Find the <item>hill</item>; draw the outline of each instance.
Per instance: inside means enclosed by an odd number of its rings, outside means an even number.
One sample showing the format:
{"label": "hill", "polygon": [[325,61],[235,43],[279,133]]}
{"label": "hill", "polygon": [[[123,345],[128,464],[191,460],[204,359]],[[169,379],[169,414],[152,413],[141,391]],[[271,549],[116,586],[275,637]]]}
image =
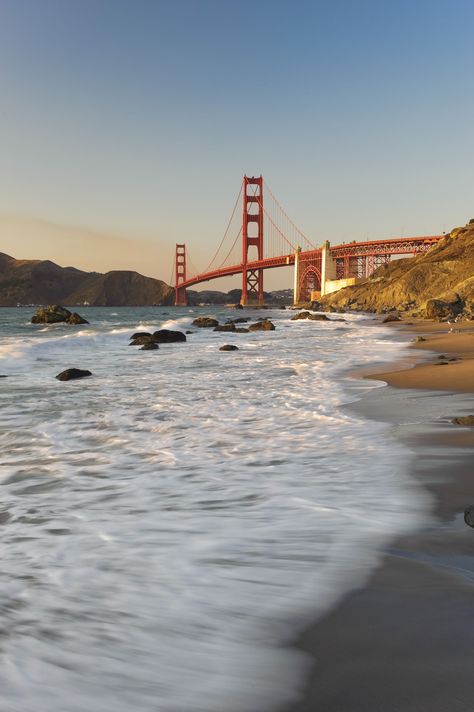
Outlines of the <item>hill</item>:
{"label": "hill", "polygon": [[[394,309],[413,315],[429,317],[451,316],[453,312],[469,317],[474,309],[474,221],[461,228],[456,228],[427,252],[407,259],[394,260],[376,270],[371,277],[359,284],[326,296],[321,301],[323,308],[377,312],[383,312]],[[443,310],[441,306],[437,315],[433,299],[452,306]]]}
{"label": "hill", "polygon": [[86,302],[94,306],[126,306],[167,305],[174,303],[174,290],[163,281],[147,277],[132,271],[112,271],[105,274],[82,271],[72,267],[62,267],[48,260],[18,260],[0,252],[0,306],[15,306],[19,304],[45,304],[60,303],[72,306]]}

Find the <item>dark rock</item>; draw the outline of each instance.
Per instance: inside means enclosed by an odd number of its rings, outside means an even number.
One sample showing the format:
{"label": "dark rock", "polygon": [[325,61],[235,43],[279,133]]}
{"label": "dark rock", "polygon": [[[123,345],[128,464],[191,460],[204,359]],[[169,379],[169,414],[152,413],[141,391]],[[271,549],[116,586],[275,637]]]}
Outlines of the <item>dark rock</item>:
{"label": "dark rock", "polygon": [[302,311],[292,316],[291,319],[292,320],[308,319],[309,315],[310,317],[310,312],[308,311]]}
{"label": "dark rock", "polygon": [[464,516],[464,520],[467,525],[474,528],[474,505],[471,505],[465,509]]}
{"label": "dark rock", "polygon": [[152,340],[146,342],[141,346],[140,350],[156,350],[159,348],[158,343]]}
{"label": "dark rock", "polygon": [[274,325],[270,320],[267,319],[263,319],[265,320],[259,321],[249,326],[249,331],[257,331],[261,330],[264,331],[275,330],[275,326]]}
{"label": "dark rock", "polygon": [[152,334],[148,332],[135,332],[130,338],[131,340],[143,337],[146,337],[151,338],[152,336]]}
{"label": "dark rock", "polygon": [[225,344],[218,349],[221,351],[234,351],[238,350],[238,347],[236,345],[230,344]]}
{"label": "dark rock", "polygon": [[230,323],[223,325],[219,325],[214,328],[213,331],[226,332],[233,332],[237,329],[236,328],[234,323]]}
{"label": "dark rock", "polygon": [[192,323],[195,326],[201,328],[213,328],[219,325],[217,320],[213,318],[209,317],[199,317],[194,319]]}
{"label": "dark rock", "polygon": [[243,309],[243,305],[239,303],[236,303],[234,306],[235,309]]}
{"label": "dark rock", "polygon": [[238,318],[232,319],[228,319],[226,322],[226,324],[232,324],[247,323],[250,319],[248,318],[240,317]]}
{"label": "dark rock", "polygon": [[416,338],[412,340],[413,342],[418,343],[425,342],[427,340],[426,338],[421,336],[417,336]]}
{"label": "dark rock", "polygon": [[331,320],[324,314],[313,314],[308,311],[302,311],[292,317],[291,316],[291,320],[305,320],[326,321]]}
{"label": "dark rock", "polygon": [[453,319],[461,313],[464,307],[464,303],[457,294],[453,294],[449,299],[431,299],[426,302],[425,311],[426,318],[433,319]]}
{"label": "dark rock", "polygon": [[75,368],[69,368],[62,372],[57,375],[56,378],[61,381],[65,381],[79,379],[93,375],[89,370],[83,370]]}
{"label": "dark rock", "polygon": [[387,323],[401,321],[400,317],[398,315],[394,314],[388,314],[382,321],[382,323]]}
{"label": "dark rock", "polygon": [[193,334],[194,332],[190,330],[186,330],[185,334],[186,332],[186,336],[187,335]]}
{"label": "dark rock", "polygon": [[131,346],[139,346],[143,345],[147,343],[153,342],[153,336],[151,335],[146,335],[146,334],[132,339],[129,344]]}
{"label": "dark rock", "polygon": [[474,415],[470,414],[472,415],[454,417],[451,422],[454,424],[464,426],[474,426]]}
{"label": "dark rock", "polygon": [[42,323],[46,323],[50,324],[55,323],[65,323],[77,325],[78,324],[86,324],[90,323],[78,314],[70,312],[69,310],[59,305],[48,305],[50,306],[38,308],[34,316],[32,317],[31,322],[35,324]]}
{"label": "dark rock", "polygon": [[249,332],[249,328],[241,327],[236,327],[235,329],[235,333],[247,333]]}
{"label": "dark rock", "polygon": [[175,331],[164,329],[157,331],[153,333],[153,341],[157,343],[163,343],[186,342],[186,336],[183,332],[179,331]]}
{"label": "dark rock", "polygon": [[84,324],[88,324],[89,322],[78,314],[79,313],[73,312],[67,321],[67,323],[75,325]]}
{"label": "dark rock", "polygon": [[324,314],[309,314],[311,315],[307,318],[310,320],[321,321],[330,321],[329,317],[328,317]]}

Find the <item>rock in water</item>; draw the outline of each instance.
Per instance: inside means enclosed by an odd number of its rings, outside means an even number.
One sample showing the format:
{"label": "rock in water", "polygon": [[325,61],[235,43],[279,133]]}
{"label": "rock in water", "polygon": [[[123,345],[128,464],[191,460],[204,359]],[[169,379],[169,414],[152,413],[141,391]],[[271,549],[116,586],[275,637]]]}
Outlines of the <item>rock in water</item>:
{"label": "rock in water", "polygon": [[473,528],[474,528],[474,505],[471,505],[465,509],[464,516],[464,520],[467,525]]}
{"label": "rock in water", "polygon": [[61,381],[65,381],[79,379],[93,375],[89,370],[83,370],[75,368],[69,368],[62,372],[57,375],[56,378]]}
{"label": "rock in water", "polygon": [[150,340],[146,342],[141,346],[140,350],[157,350],[159,347],[157,343],[151,340]]}
{"label": "rock in water", "polygon": [[221,351],[234,351],[238,350],[238,347],[236,345],[230,344],[225,344],[218,349]]}
{"label": "rock in water", "polygon": [[464,426],[474,426],[474,415],[470,414],[472,415],[454,417],[451,422],[454,424]]}
{"label": "rock in water", "polygon": [[291,316],[291,320],[305,320],[326,321],[331,320],[324,314],[312,314],[308,311],[302,311],[292,317]]}
{"label": "rock in water", "polygon": [[154,341],[153,336],[150,334],[142,334],[144,335],[132,337],[130,342],[129,345],[134,346],[140,346]]}
{"label": "rock in water", "polygon": [[214,331],[225,332],[233,332],[237,329],[234,323],[230,323],[223,325],[219,325],[214,328]]}
{"label": "rock in water", "polygon": [[165,329],[161,329],[153,333],[153,341],[157,343],[165,343],[182,342],[186,342],[186,336],[183,332],[179,331],[174,331]]}
{"label": "rock in water", "polygon": [[151,338],[152,338],[152,334],[148,332],[135,332],[130,338],[130,340],[133,340],[144,337]]}
{"label": "rock in water", "polygon": [[275,326],[271,321],[267,319],[262,319],[264,320],[259,321],[256,323],[249,326],[249,331],[254,331],[263,330],[261,331],[275,330]]}
{"label": "rock in water", "polygon": [[199,317],[194,319],[192,323],[194,327],[195,326],[201,328],[213,328],[218,326],[218,322],[216,319],[209,317]]}
{"label": "rock in water", "polygon": [[34,316],[32,317],[31,322],[35,324],[40,323],[57,323],[80,324],[88,324],[89,322],[75,312],[71,312],[67,309],[59,305],[48,305],[50,306],[38,308]]}

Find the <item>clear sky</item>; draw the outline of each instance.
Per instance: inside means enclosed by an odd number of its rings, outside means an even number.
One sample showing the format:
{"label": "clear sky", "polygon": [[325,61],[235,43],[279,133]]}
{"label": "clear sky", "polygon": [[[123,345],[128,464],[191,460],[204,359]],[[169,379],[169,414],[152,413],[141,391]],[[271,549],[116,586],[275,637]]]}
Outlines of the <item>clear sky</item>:
{"label": "clear sky", "polygon": [[[244,173],[263,175],[292,218],[315,243],[439,233],[474,217],[474,2],[467,0],[256,0],[250,3],[233,0],[0,0],[0,250],[19,258],[50,258],[61,264],[99,270],[130,268],[169,281],[175,241],[187,243],[196,265],[204,267],[222,235]],[[290,279],[275,270],[266,274],[266,287],[291,286]],[[239,282],[210,282],[209,288],[230,288]]]}

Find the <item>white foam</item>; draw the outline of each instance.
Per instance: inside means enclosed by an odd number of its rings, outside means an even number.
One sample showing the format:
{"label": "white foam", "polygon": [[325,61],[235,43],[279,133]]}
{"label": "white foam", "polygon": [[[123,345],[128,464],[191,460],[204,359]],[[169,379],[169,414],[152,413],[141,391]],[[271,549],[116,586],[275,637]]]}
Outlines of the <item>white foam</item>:
{"label": "white foam", "polygon": [[[4,491],[16,524],[5,528],[3,573],[17,588],[4,594],[13,633],[3,641],[5,665],[0,671],[1,694],[11,712],[45,712],[51,709],[139,712],[259,712],[288,703],[298,694],[306,668],[304,655],[284,646],[305,623],[331,608],[352,587],[360,585],[377,563],[381,545],[414,526],[427,507],[425,497],[406,473],[411,454],[390,438],[387,425],[363,420],[340,407],[353,397],[344,391],[342,373],[352,365],[392,359],[396,346],[379,327],[367,328],[352,314],[340,332],[341,323],[291,322],[288,313],[269,313],[278,328],[272,333],[225,334],[196,329],[185,344],[165,344],[156,352],[141,352],[127,344],[134,330],[185,329],[191,322],[190,309],[167,321],[157,310],[141,321],[124,312],[122,325],[104,323],[64,335],[38,333],[3,343],[4,364],[22,370],[21,380],[11,376],[4,392],[2,441],[9,444],[3,468]],[[92,367],[93,378],[70,384],[57,383],[53,375],[74,360],[79,367]],[[240,349],[230,355],[218,351],[219,346],[230,338]],[[7,606],[20,598],[27,606]],[[215,312],[222,322],[228,311]],[[54,528],[69,533],[52,536]]]}

